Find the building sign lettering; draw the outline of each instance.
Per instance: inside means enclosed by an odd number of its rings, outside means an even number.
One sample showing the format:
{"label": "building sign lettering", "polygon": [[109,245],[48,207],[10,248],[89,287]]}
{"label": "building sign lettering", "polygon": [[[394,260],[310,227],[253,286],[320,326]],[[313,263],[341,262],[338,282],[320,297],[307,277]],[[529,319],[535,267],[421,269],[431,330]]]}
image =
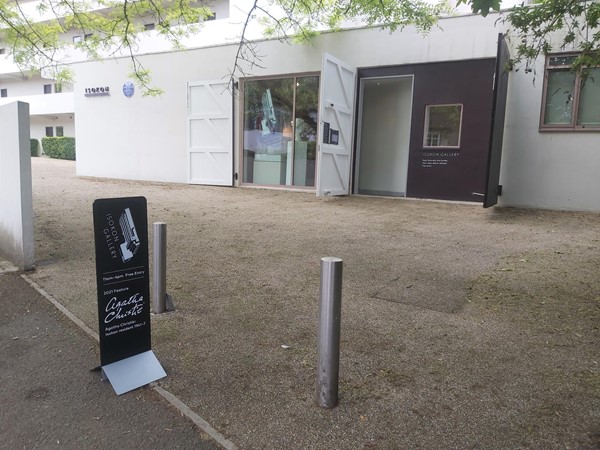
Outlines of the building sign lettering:
{"label": "building sign lettering", "polygon": [[85,88],[84,91],[84,96],[88,97],[99,96],[105,96],[110,95],[110,90],[108,86],[104,86],[106,87],[101,87]]}

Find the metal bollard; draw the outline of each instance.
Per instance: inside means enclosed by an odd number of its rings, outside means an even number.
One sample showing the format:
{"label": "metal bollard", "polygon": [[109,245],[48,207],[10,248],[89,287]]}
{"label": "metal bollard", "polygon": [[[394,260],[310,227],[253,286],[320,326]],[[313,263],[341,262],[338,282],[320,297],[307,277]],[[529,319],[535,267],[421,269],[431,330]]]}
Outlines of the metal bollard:
{"label": "metal bollard", "polygon": [[331,257],[323,257],[321,261],[320,288],[318,343],[317,381],[317,402],[320,407],[329,408],[334,408],[338,403],[339,368],[342,283],[343,262],[341,258]]}
{"label": "metal bollard", "polygon": [[157,222],[153,224],[154,237],[153,254],[153,309],[156,314],[164,313],[166,309],[166,246],[167,234],[166,223],[161,222]]}

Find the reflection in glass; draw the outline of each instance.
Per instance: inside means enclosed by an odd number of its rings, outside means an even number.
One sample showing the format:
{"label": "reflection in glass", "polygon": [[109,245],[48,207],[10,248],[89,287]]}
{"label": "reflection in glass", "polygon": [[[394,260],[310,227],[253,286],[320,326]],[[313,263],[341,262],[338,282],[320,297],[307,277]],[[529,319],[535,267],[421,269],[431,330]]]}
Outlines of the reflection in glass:
{"label": "reflection in glass", "polygon": [[424,146],[429,147],[458,147],[460,140],[460,132],[462,112],[462,105],[441,105],[437,106],[427,106],[426,111],[426,126],[424,140]]}
{"label": "reflection in glass", "polygon": [[261,80],[253,80],[245,82],[244,101],[243,172],[243,182],[265,185],[281,185],[314,186],[316,147],[318,97],[318,77],[307,77]]}
{"label": "reflection in glass", "polygon": [[600,68],[595,68],[587,70],[582,80],[581,87],[579,108],[578,112],[577,125],[592,127],[600,127]]}
{"label": "reflection in glass", "polygon": [[293,167],[293,185],[298,186],[314,186],[315,167],[316,157],[317,133],[318,96],[319,80],[317,76],[297,78],[296,89],[295,128],[294,160]]}
{"label": "reflection in glass", "polygon": [[575,72],[566,70],[562,71],[552,71],[548,73],[547,88],[544,118],[544,124],[549,125],[567,125],[571,124],[572,116],[573,93],[576,76]]}

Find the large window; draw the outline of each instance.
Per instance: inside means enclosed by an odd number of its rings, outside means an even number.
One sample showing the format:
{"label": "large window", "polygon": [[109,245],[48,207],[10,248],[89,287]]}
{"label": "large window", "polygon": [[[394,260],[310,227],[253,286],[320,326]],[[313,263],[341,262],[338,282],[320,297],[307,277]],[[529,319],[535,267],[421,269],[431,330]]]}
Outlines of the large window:
{"label": "large window", "polygon": [[595,129],[600,131],[600,68],[587,68],[580,74],[572,70],[572,65],[577,55],[551,55],[547,57],[543,100],[540,129],[551,130],[584,130]]}
{"label": "large window", "polygon": [[252,80],[244,82],[244,125],[243,148],[243,182],[264,185],[314,186],[318,120],[317,116],[319,80],[318,75],[274,79]]}

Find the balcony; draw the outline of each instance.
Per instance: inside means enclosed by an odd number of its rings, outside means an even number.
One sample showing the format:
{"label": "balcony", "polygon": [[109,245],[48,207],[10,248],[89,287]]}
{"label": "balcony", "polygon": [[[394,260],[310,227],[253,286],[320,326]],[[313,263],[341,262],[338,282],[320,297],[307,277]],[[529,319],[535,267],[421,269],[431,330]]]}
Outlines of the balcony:
{"label": "balcony", "polygon": [[17,96],[0,98],[0,105],[2,105],[18,101],[29,103],[30,111],[30,116],[53,116],[65,114],[74,114],[74,96],[73,92],[69,92],[65,93],[49,94],[22,96]]}

